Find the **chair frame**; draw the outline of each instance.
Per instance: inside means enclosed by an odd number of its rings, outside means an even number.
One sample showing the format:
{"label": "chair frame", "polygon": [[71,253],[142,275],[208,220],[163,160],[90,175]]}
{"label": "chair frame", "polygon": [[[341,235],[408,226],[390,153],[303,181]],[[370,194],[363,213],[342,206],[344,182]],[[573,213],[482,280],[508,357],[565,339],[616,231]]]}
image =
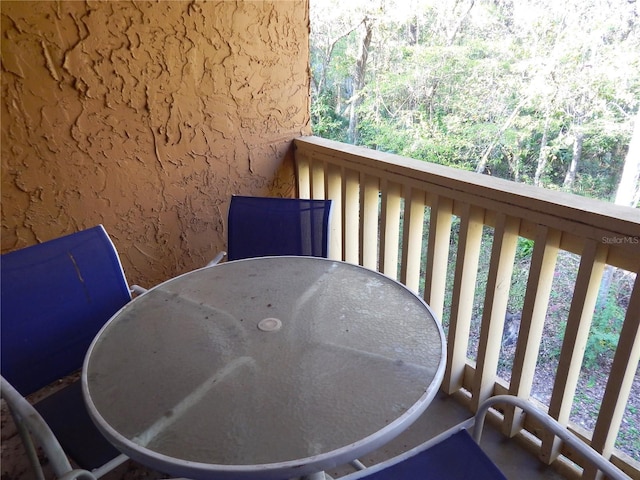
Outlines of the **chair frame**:
{"label": "chair frame", "polygon": [[510,395],[496,395],[488,399],[481,404],[475,416],[466,420],[413,448],[392,458],[342,477],[341,480],[352,480],[365,479],[370,475],[402,462],[429,449],[463,429],[473,429],[472,438],[479,444],[488,411],[498,404],[504,404],[519,408],[538,421],[581,455],[589,462],[593,464],[611,480],[629,480],[628,476],[608,460],[577,437],[553,418],[539,409],[530,401]]}
{"label": "chair frame", "polygon": [[88,480],[101,477],[129,459],[126,455],[122,454],[116,457],[102,466],[90,472],[80,469],[74,469],[53,431],[31,403],[26,400],[4,377],[0,377],[0,395],[6,402],[26,451],[28,459],[35,471],[37,480],[45,480],[45,476],[37,454],[36,444],[42,448],[51,465],[53,471],[56,477],[69,479]]}
{"label": "chair frame", "polygon": [[547,429],[553,433],[573,449],[587,461],[595,466],[611,480],[629,480],[629,477],[601,454],[581,440],[564,426],[552,417],[538,408],[531,402],[522,398],[510,395],[497,395],[488,399],[481,404],[475,417],[475,422],[473,436],[474,440],[479,443],[485,419],[490,408],[497,404],[507,404],[522,409],[525,413],[538,421]]}

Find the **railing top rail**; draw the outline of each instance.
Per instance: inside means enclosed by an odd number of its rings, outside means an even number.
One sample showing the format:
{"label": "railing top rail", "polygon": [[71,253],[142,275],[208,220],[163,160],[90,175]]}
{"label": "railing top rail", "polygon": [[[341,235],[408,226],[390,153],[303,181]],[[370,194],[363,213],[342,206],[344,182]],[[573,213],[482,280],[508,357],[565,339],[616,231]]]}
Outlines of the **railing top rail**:
{"label": "railing top rail", "polygon": [[427,184],[438,193],[448,192],[447,197],[464,201],[468,199],[485,208],[503,211],[565,231],[608,243],[640,254],[640,210],[563,192],[551,190],[431,163],[312,136],[306,136],[295,139],[296,147],[316,154],[327,162],[336,157],[340,165],[365,170],[373,168],[400,179],[406,178],[408,183],[418,180]]}

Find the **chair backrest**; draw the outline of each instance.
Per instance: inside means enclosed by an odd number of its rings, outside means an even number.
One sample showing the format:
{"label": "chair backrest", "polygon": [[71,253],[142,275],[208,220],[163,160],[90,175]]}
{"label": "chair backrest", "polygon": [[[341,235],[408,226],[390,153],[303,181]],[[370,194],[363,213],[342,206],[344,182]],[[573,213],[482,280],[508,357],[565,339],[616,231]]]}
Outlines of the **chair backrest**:
{"label": "chair backrest", "polygon": [[329,222],[332,200],[321,200],[233,196],[230,204],[228,220],[228,260],[275,255],[291,255],[328,257]]}
{"label": "chair backrest", "polygon": [[1,348],[0,367],[3,375],[22,395],[27,395],[80,368],[89,345],[98,331],[109,318],[131,299],[130,293],[118,255],[103,226],[99,226],[2,255],[0,259],[1,285],[0,319],[1,323]]}

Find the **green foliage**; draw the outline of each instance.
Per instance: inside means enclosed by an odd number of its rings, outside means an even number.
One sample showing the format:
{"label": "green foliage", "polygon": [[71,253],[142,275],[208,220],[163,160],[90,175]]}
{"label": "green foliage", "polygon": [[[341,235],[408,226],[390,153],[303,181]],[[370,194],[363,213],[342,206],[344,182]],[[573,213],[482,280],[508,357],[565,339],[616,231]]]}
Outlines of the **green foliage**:
{"label": "green foliage", "polygon": [[[632,424],[629,428],[625,429],[621,429],[618,437],[616,446],[621,445],[629,445],[629,448],[634,451],[640,451],[640,428]],[[637,418],[637,412],[633,412],[634,417],[631,418]]]}
{"label": "green foliage", "polygon": [[609,295],[604,305],[597,308],[594,314],[586,348],[584,358],[584,365],[588,368],[592,368],[596,367],[605,360],[611,360],[617,346],[622,324],[624,320],[624,311],[619,305],[614,295]]}
{"label": "green foliage", "polygon": [[361,144],[373,149],[386,152],[400,154],[404,154],[405,145],[409,142],[409,133],[405,131],[397,131],[394,127],[383,121],[375,122],[369,119],[364,119],[360,124],[359,128]]}
{"label": "green foliage", "polygon": [[312,103],[311,110],[311,116],[312,130],[314,134],[321,137],[334,139],[338,141],[346,142],[346,127],[349,125],[345,118],[335,113],[335,105],[333,105],[333,99],[330,95],[326,94],[321,96]]}
{"label": "green foliage", "polygon": [[517,253],[516,255],[517,259],[528,259],[532,256],[535,242],[533,240],[521,237],[519,237],[518,240]]}
{"label": "green foliage", "polygon": [[[315,134],[344,142],[349,124],[350,105],[354,102],[354,74],[362,28],[356,27],[365,15],[377,18],[367,64],[365,81],[356,114],[359,143],[364,146],[471,171],[486,153],[490,175],[533,184],[540,158],[546,161],[540,180],[542,187],[561,189],[573,155],[573,139],[579,128],[585,135],[573,193],[610,200],[616,188],[629,141],[633,116],[640,105],[640,37],[632,6],[621,0],[617,0],[616,15],[599,15],[600,3],[588,0],[579,9],[548,0],[533,2],[475,3],[453,36],[461,11],[452,11],[450,3],[419,3],[402,18],[400,3],[388,2],[379,11],[366,2],[327,7],[322,17],[314,18],[312,10],[311,64],[315,87],[322,83],[322,92],[313,91],[312,123]],[[344,9],[346,18],[336,22],[335,8]]]}

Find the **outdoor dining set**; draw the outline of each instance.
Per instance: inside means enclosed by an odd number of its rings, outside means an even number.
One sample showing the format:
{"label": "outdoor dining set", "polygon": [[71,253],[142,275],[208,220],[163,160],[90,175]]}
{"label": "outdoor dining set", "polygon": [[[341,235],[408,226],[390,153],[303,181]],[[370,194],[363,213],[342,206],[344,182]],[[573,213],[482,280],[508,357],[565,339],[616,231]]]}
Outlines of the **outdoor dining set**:
{"label": "outdoor dining set", "polygon": [[[232,196],[227,221],[227,248],[214,261],[148,289],[128,284],[116,248],[104,227],[99,225],[2,255],[1,341],[2,397],[9,406],[37,478],[44,478],[39,457],[46,456],[57,479],[98,479],[129,460],[174,477],[206,480],[253,480],[322,479],[335,466],[352,465],[344,480],[417,478],[488,479],[506,478],[478,444],[486,413],[508,403],[530,414],[596,464],[610,478],[629,478],[524,398],[499,395],[488,400],[473,417],[406,452],[375,465],[364,465],[359,458],[391,441],[421,417],[438,392],[444,373],[447,355],[445,329],[427,303],[401,283],[374,270],[328,257],[332,201]],[[78,379],[33,405],[25,397],[74,372],[81,372]]]}

